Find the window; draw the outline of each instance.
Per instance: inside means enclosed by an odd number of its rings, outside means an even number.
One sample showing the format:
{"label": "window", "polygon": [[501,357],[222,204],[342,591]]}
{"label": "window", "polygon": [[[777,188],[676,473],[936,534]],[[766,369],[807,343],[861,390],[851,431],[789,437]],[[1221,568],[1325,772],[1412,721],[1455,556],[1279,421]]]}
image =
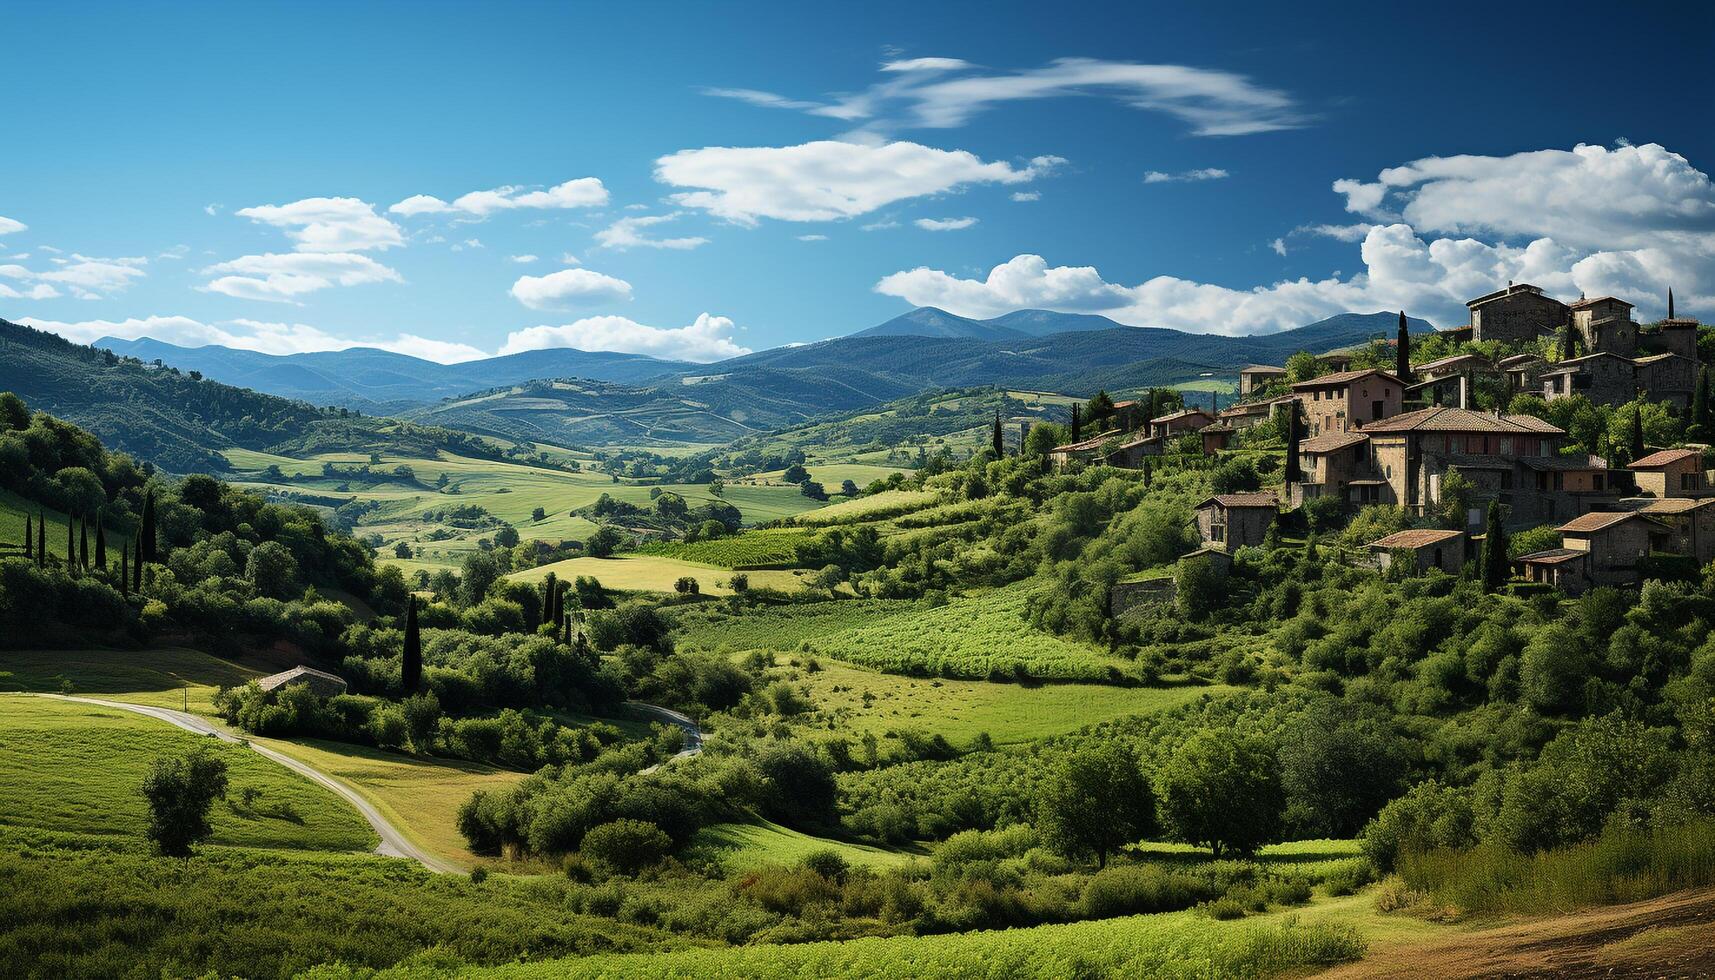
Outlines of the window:
{"label": "window", "polygon": [[1371,416],[1372,420],[1378,420],[1382,418],[1384,414],[1384,400],[1374,400],[1371,404]]}
{"label": "window", "polygon": [[1211,528],[1211,540],[1218,542],[1224,541],[1226,528],[1224,524],[1214,524]]}

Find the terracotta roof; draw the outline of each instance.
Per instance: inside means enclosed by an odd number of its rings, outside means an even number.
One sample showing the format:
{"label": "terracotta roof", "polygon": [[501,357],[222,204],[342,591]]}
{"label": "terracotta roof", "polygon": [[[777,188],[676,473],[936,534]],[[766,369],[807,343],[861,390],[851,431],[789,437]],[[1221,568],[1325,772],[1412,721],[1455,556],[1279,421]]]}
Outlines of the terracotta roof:
{"label": "terracotta roof", "polygon": [[1684,513],[1715,502],[1715,498],[1681,498],[1656,499],[1639,508],[1637,512],[1647,514],[1677,514]]}
{"label": "terracotta roof", "polygon": [[1053,452],[1059,452],[1080,451],[1098,449],[1107,441],[1108,436],[1102,435],[1074,443],[1066,444],[1054,447]]}
{"label": "terracotta roof", "polygon": [[1361,428],[1365,434],[1417,431],[1501,433],[1529,433],[1563,435],[1564,431],[1538,418],[1520,415],[1502,416],[1470,410],[1446,407],[1430,407],[1371,422]]}
{"label": "terracotta roof", "polygon": [[1582,299],[1567,305],[1573,309],[1579,309],[1588,307],[1605,302],[1612,302],[1619,303],[1631,309],[1633,304],[1618,299],[1612,296],[1601,296],[1596,298]]}
{"label": "terracotta roof", "polygon": [[1693,457],[1700,457],[1701,453],[1688,449],[1667,449],[1648,455],[1629,464],[1628,469],[1644,469],[1662,467]]}
{"label": "terracotta roof", "polygon": [[1167,422],[1195,415],[1201,415],[1208,418],[1214,418],[1208,411],[1198,408],[1188,408],[1148,420],[1151,424]]}
{"label": "terracotta roof", "polygon": [[344,688],[348,683],[342,678],[331,673],[300,665],[284,671],[257,679],[256,683],[266,692],[299,681],[322,680]]}
{"label": "terracotta roof", "polygon": [[1244,508],[1260,508],[1277,509],[1278,503],[1276,496],[1270,492],[1251,492],[1245,493],[1215,495],[1206,499],[1198,505],[1198,510],[1213,502],[1227,509]]}
{"label": "terracotta roof", "polygon": [[1683,358],[1683,355],[1673,352],[1665,352],[1656,354],[1637,357],[1633,359],[1633,363],[1639,365],[1654,364],[1670,358]]}
{"label": "terracotta roof", "polygon": [[1336,372],[1292,385],[1294,389],[1306,388],[1348,383],[1370,375],[1379,375],[1397,384],[1403,383],[1391,373],[1377,369],[1362,369],[1349,371]]}
{"label": "terracotta roof", "polygon": [[1367,441],[1368,437],[1360,432],[1335,432],[1302,440],[1299,445],[1302,453],[1318,454],[1335,452]]}
{"label": "terracotta roof", "polygon": [[1486,366],[1490,365],[1489,361],[1480,355],[1467,353],[1449,356],[1415,366],[1414,371],[1427,371],[1468,360],[1480,362]]}
{"label": "terracotta roof", "polygon": [[1138,400],[1125,400],[1113,403],[1113,408],[1117,409],[1129,407],[1139,404]]}
{"label": "terracotta roof", "polygon": [[1287,370],[1283,367],[1253,364],[1245,366],[1240,369],[1240,373],[1272,373],[1285,374]]}
{"label": "terracotta roof", "polygon": [[1160,436],[1140,435],[1139,437],[1123,443],[1116,448],[1121,450],[1127,449],[1150,443],[1160,442]]}
{"label": "terracotta roof", "polygon": [[1640,512],[1590,512],[1555,529],[1564,533],[1591,533],[1615,526],[1628,520],[1639,519],[1659,526],[1659,522],[1643,516]]}
{"label": "terracotta roof", "polygon": [[1538,295],[1544,295],[1539,287],[1525,283],[1517,283],[1471,300],[1466,303],[1467,307],[1474,307],[1490,301],[1518,293],[1526,293]]}
{"label": "terracotta roof", "polygon": [[1522,562],[1541,564],[1558,564],[1569,560],[1586,557],[1588,553],[1580,550],[1561,548],[1555,548],[1532,553],[1522,556],[1516,560]]}
{"label": "terracotta roof", "polygon": [[1444,542],[1462,536],[1464,532],[1452,530],[1428,529],[1413,529],[1395,533],[1370,543],[1368,547],[1374,549],[1387,550],[1395,548],[1417,549]]}

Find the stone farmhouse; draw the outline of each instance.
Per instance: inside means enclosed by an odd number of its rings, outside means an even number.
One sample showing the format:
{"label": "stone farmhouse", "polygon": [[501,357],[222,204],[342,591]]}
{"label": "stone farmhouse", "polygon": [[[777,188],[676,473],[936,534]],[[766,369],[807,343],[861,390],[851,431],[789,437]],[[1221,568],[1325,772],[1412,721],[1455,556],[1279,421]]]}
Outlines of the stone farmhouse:
{"label": "stone farmhouse", "polygon": [[1619,511],[1587,514],[1558,527],[1563,539],[1562,547],[1521,556],[1518,562],[1527,580],[1552,584],[1574,596],[1596,586],[1627,586],[1636,584],[1641,561],[1653,551],[1666,549],[1671,537],[1670,527],[1653,517],[1636,511]]}
{"label": "stone farmhouse", "polygon": [[1379,568],[1388,570],[1397,556],[1404,552],[1410,552],[1414,563],[1413,573],[1420,574],[1434,567],[1457,576],[1467,560],[1467,539],[1464,532],[1454,530],[1412,529],[1389,535],[1369,544]]}
{"label": "stone farmhouse", "polygon": [[1306,421],[1309,436],[1354,430],[1365,424],[1397,415],[1401,411],[1405,385],[1391,373],[1371,369],[1341,371],[1294,384],[1292,390]]}
{"label": "stone farmhouse", "polygon": [[1278,506],[1275,494],[1268,492],[1219,494],[1204,501],[1196,507],[1196,524],[1201,538],[1210,548],[1230,552],[1240,548],[1262,546],[1267,531],[1278,515]]}
{"label": "stone farmhouse", "polygon": [[1272,382],[1286,377],[1286,368],[1264,365],[1248,365],[1239,370],[1239,396],[1243,398],[1250,397]]}
{"label": "stone farmhouse", "polygon": [[346,693],[348,684],[343,678],[331,673],[301,665],[285,671],[259,678],[255,683],[264,691],[280,690],[292,685],[304,685],[319,696],[330,697]]}

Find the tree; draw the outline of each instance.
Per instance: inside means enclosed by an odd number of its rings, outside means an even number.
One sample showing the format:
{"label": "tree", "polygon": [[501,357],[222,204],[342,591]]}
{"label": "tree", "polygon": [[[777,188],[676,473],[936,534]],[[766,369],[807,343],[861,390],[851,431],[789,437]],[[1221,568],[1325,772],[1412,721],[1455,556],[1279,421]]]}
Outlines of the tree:
{"label": "tree", "polygon": [[546,512],[544,507],[535,507],[532,512],[532,520],[538,522],[543,521],[546,517]]}
{"label": "tree", "polygon": [[660,862],[672,849],[672,839],[653,822],[631,819],[620,819],[593,827],[585,834],[579,848],[589,860],[611,871],[626,874],[634,874]]}
{"label": "tree", "polygon": [[104,573],[108,572],[105,541],[104,512],[98,509],[95,524],[95,554],[94,559],[95,567]]}
{"label": "tree", "polygon": [[1282,729],[1278,753],[1286,804],[1285,819],[1294,836],[1349,839],[1398,792],[1409,761],[1403,743],[1384,723],[1362,718],[1333,699],[1321,700]]}
{"label": "tree", "polygon": [[257,545],[252,549],[246,563],[245,575],[255,588],[258,595],[270,598],[286,600],[298,593],[298,562],[289,548],[277,541],[268,541]]}
{"label": "tree", "polygon": [[800,464],[792,464],[783,473],[783,481],[790,484],[801,484],[809,479],[809,475],[806,469]]}
{"label": "tree", "polygon": [[1396,342],[1396,366],[1395,375],[1402,383],[1409,385],[1413,383],[1410,356],[1410,339],[1406,315],[1402,309],[1399,314]]}
{"label": "tree", "polygon": [[563,616],[563,609],[561,602],[560,585],[556,573],[549,571],[544,578],[542,606],[543,612],[543,623],[552,625],[558,632]]}
{"label": "tree", "polygon": [[226,763],[199,746],[183,756],[171,758],[156,758],[143,782],[142,791],[150,810],[150,822],[146,833],[160,854],[171,857],[188,857],[196,845],[211,836],[209,812],[215,799],[225,797],[228,786]]}
{"label": "tree", "polygon": [[1286,378],[1287,382],[1291,384],[1311,380],[1317,376],[1320,366],[1315,356],[1305,351],[1300,351],[1290,356],[1285,364]]}
{"label": "tree", "polygon": [[1069,441],[1075,443],[1079,441],[1081,437],[1081,428],[1080,405],[1075,403],[1071,407],[1071,411],[1070,434]]}
{"label": "tree", "polygon": [[1507,537],[1502,521],[1501,507],[1498,499],[1491,502],[1487,511],[1485,540],[1481,557],[1482,580],[1486,591],[1493,592],[1499,589],[1509,577],[1509,560],[1507,552]]}
{"label": "tree", "polygon": [[37,538],[36,557],[38,566],[45,566],[47,553],[45,539],[45,512],[39,512],[37,519]]}
{"label": "tree", "polygon": [[829,498],[822,484],[814,481],[806,480],[799,484],[801,495],[814,500],[824,501]]}
{"label": "tree", "polygon": [[842,481],[840,493],[845,496],[850,497],[857,497],[860,491],[853,479],[847,479]]}
{"label": "tree", "polygon": [[407,616],[404,634],[404,643],[402,657],[402,687],[407,693],[415,692],[421,683],[422,665],[422,656],[416,597],[413,593],[408,600]]}
{"label": "tree", "polygon": [[838,789],[833,768],[808,746],[792,742],[775,742],[756,756],[756,766],[764,781],[763,801],[769,815],[786,824],[825,823],[834,820]]}
{"label": "tree", "polygon": [[89,523],[87,517],[79,517],[79,537],[78,566],[87,571],[90,565],[89,542]]}
{"label": "tree", "polygon": [[1104,867],[1109,854],[1153,831],[1154,797],[1140,770],[1136,757],[1119,742],[1110,742],[1098,747],[1081,749],[1067,757],[1045,783],[1036,804],[1038,826],[1050,846],[1067,857],[1095,856],[1099,867]]}
{"label": "tree", "polygon": [[1224,584],[1216,569],[1214,560],[1206,556],[1198,556],[1179,560],[1175,569],[1175,605],[1184,617],[1191,620],[1200,620],[1218,607],[1223,596]]}
{"label": "tree", "polygon": [[413,557],[413,550],[410,544],[404,541],[396,542],[394,549],[395,558],[402,559],[409,559]]}
{"label": "tree", "polygon": [[1453,529],[1465,530],[1469,522],[1469,511],[1477,488],[1474,483],[1456,467],[1450,467],[1443,479],[1440,504],[1441,516],[1444,523]]}
{"label": "tree", "polygon": [[122,595],[129,594],[130,590],[130,569],[129,538],[122,542],[121,562],[119,568],[119,584]]}
{"label": "tree", "polygon": [[1087,414],[1090,422],[1098,427],[1105,419],[1113,414],[1115,410],[1114,402],[1105,390],[1099,390],[1097,394],[1089,400]]}
{"label": "tree", "polygon": [[1634,401],[1632,408],[1628,432],[1629,461],[1635,461],[1643,458],[1645,454],[1645,444],[1641,406]]}
{"label": "tree", "polygon": [[459,582],[460,597],[467,606],[477,605],[487,597],[495,582],[510,569],[502,566],[501,559],[493,551],[478,551],[468,554],[461,563]]}
{"label": "tree", "polygon": [[1286,456],[1284,471],[1284,481],[1288,487],[1303,481],[1303,472],[1301,467],[1299,443],[1303,436],[1301,422],[1299,416],[1299,403],[1294,400],[1287,403],[1288,411],[1288,422]]}
{"label": "tree", "polygon": [[1004,439],[1000,414],[997,410],[993,419],[991,439],[993,453],[997,459],[1004,457]]}
{"label": "tree", "polygon": [[68,514],[67,533],[66,565],[68,570],[76,567],[76,551],[75,528],[76,520],[74,516]]}
{"label": "tree", "polygon": [[145,496],[141,517],[140,544],[139,554],[142,562],[155,562],[157,558],[157,524],[154,493],[151,489]]}
{"label": "tree", "polygon": [[585,549],[591,556],[603,558],[609,557],[615,552],[622,542],[619,532],[607,525],[602,525],[586,540]]}
{"label": "tree", "polygon": [[24,536],[24,557],[31,560],[34,556],[34,533],[33,516],[26,514],[26,526]]}
{"label": "tree", "polygon": [[674,587],[677,593],[684,596],[697,596],[700,592],[700,584],[696,578],[691,576],[682,576],[676,580]]}
{"label": "tree", "polygon": [[1229,730],[1203,730],[1189,738],[1157,773],[1155,787],[1163,822],[1176,839],[1195,845],[1208,847],[1216,858],[1229,851],[1248,855],[1277,835],[1284,807],[1284,794],[1274,750],[1266,739],[1258,735],[1239,735]]}

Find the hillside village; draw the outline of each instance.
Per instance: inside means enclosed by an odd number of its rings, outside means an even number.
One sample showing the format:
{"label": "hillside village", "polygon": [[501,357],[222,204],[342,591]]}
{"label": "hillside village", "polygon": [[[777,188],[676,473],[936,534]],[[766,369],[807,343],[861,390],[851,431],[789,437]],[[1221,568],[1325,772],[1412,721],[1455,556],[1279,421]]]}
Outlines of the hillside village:
{"label": "hillside village", "polygon": [[[1700,567],[1715,558],[1715,495],[1707,472],[1703,444],[1645,446],[1642,407],[1654,405],[1700,429],[1708,410],[1708,377],[1699,353],[1699,321],[1676,316],[1671,291],[1665,320],[1644,326],[1632,318],[1633,304],[1608,296],[1562,303],[1532,284],[1513,283],[1467,302],[1472,322],[1418,340],[1441,355],[1415,364],[1404,312],[1394,341],[1293,359],[1287,366],[1250,365],[1239,370],[1238,402],[1224,409],[1183,408],[1151,418],[1134,402],[1116,402],[1103,430],[1086,438],[1075,415],[1072,442],[1054,447],[1049,458],[1059,468],[1095,463],[1137,469],[1190,436],[1203,456],[1214,456],[1250,432],[1277,431],[1288,444],[1281,490],[1212,495],[1196,509],[1202,556],[1262,545],[1281,514],[1320,506],[1350,513],[1369,505],[1391,505],[1426,525],[1371,540],[1362,559],[1386,568],[1398,562],[1456,573],[1483,548],[1493,514],[1499,514],[1503,532],[1552,527],[1560,544],[1516,556],[1509,567],[1517,578],[1577,595],[1596,585],[1636,585],[1651,562],[1691,559]],[[1552,412],[1598,405],[1631,415],[1629,445],[1589,446],[1527,407]]]}

